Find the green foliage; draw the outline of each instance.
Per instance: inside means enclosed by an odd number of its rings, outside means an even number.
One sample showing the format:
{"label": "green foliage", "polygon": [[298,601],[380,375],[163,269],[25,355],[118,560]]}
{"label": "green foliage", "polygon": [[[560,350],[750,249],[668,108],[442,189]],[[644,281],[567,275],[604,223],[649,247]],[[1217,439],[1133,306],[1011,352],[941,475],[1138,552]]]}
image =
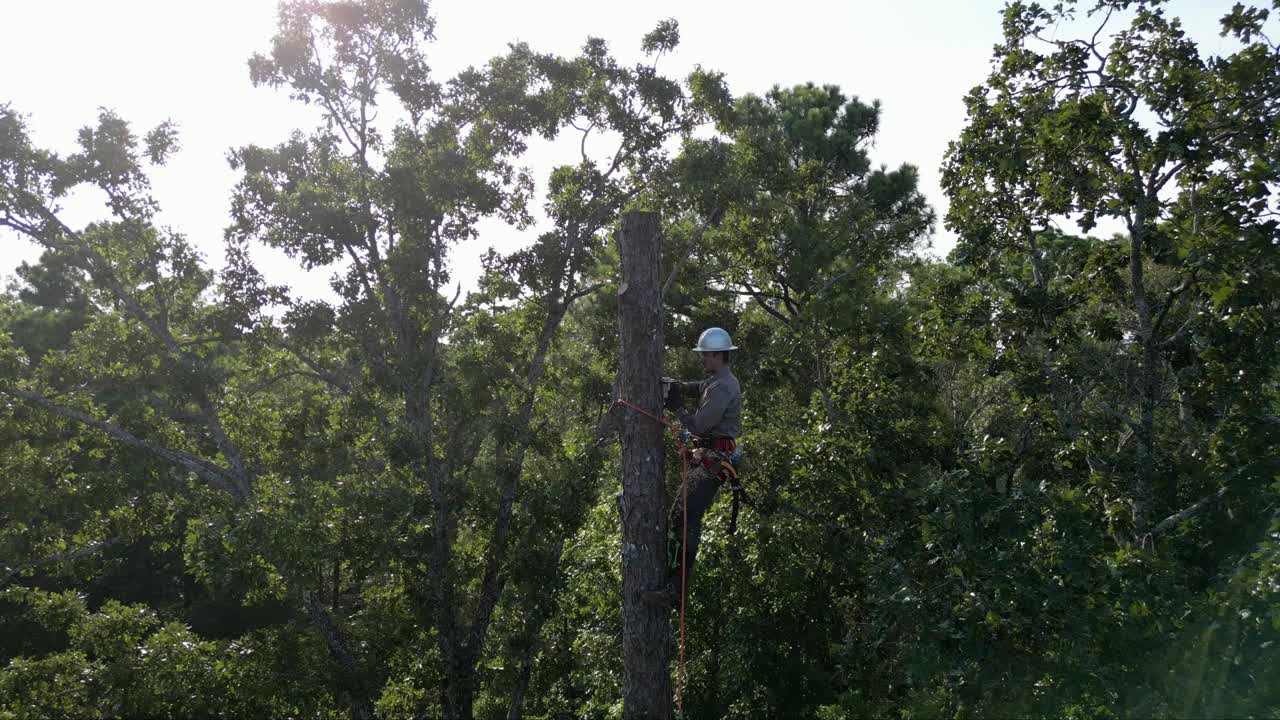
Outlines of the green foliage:
{"label": "green foliage", "polygon": [[[667,19],[642,38],[645,62],[625,65],[596,37],[567,57],[521,45],[445,81],[430,74],[427,47],[437,28],[425,2],[286,1],[270,50],[249,60],[249,79],[319,108],[323,123],[272,146],[235,148],[227,266],[211,270],[182,234],[157,227],[147,174],[179,149],[172,123],[141,134],[105,110],[65,156],[34,145],[24,115],[0,105],[0,223],[43,246],[0,299],[0,717],[622,717],[618,459],[606,423],[616,371],[616,254],[608,234],[626,208],[663,212],[669,373],[696,378],[695,337],[708,324],[732,330],[745,397],[747,506],[732,537],[726,500],[710,511],[688,606],[685,717],[1248,717],[1280,713],[1280,465],[1278,167],[1280,52],[1272,42],[1275,9],[1236,6],[1223,16],[1223,48],[1209,56],[1182,31],[1171,2],[1009,3],[990,76],[967,96],[968,121],[942,165],[957,249],[946,262],[917,255],[935,222],[910,165],[888,170],[872,153],[881,107],[811,83],[734,99],[722,75],[700,68],[682,80],[662,76],[656,63],[679,45],[679,25]],[[532,138],[576,140],[582,159],[551,170],[538,186],[549,223],[519,252],[486,252],[478,288],[462,298],[449,268],[454,252],[471,252],[486,219],[526,231],[536,186],[523,157]],[[252,259],[262,245],[332,274],[333,301],[305,300],[267,283]],[[104,218],[75,229],[60,220],[58,203],[84,187],[105,197]],[[1075,19],[1098,23],[1098,34],[1051,34]],[[586,151],[594,136],[618,145],[602,159]],[[1116,237],[1089,236],[1103,220],[1124,226]],[[389,127],[373,117],[393,105],[404,120]]]}

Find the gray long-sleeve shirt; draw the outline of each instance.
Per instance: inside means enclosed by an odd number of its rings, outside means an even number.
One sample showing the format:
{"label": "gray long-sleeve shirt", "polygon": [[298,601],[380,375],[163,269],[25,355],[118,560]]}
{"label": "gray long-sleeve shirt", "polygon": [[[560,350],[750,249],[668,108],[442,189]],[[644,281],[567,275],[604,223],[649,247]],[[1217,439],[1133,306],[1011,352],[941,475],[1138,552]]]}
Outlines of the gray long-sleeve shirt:
{"label": "gray long-sleeve shirt", "polygon": [[681,423],[693,434],[704,437],[738,438],[741,433],[742,400],[740,384],[728,367],[723,367],[707,380],[681,383],[681,393],[685,398],[696,394],[700,399],[698,410],[693,414],[680,414]]}

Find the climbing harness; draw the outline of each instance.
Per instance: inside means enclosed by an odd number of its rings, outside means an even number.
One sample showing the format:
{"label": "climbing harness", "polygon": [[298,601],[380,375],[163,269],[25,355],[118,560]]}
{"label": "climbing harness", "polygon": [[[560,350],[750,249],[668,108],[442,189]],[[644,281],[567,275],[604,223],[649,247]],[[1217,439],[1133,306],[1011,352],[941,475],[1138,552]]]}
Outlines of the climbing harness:
{"label": "climbing harness", "polygon": [[741,483],[738,476],[737,465],[741,457],[741,450],[736,448],[734,454],[727,460],[721,461],[721,467],[723,471],[723,477],[729,482],[729,486],[732,496],[732,501],[729,531],[730,536],[736,535],[737,523],[741,504],[750,504],[750,499],[747,495],[745,487]]}
{"label": "climbing harness", "polygon": [[[715,454],[705,453],[701,460],[702,465],[709,471],[717,475],[721,483],[727,483],[732,496],[732,505],[729,529],[729,535],[736,535],[737,523],[741,504],[749,503],[745,488],[739,480],[738,467],[742,458],[742,449],[735,440],[728,438],[715,438],[709,441],[703,441],[695,437],[692,444],[715,451]],[[684,435],[688,436],[687,430]]]}

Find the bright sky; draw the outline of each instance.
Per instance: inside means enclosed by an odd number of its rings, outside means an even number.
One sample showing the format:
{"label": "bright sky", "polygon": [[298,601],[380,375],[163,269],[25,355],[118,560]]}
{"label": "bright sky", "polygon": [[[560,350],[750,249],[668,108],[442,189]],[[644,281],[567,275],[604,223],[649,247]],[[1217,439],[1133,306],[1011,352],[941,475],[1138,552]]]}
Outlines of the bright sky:
{"label": "bright sky", "polygon": [[[891,167],[907,162],[920,167],[923,190],[941,217],[947,205],[938,185],[938,169],[948,142],[959,134],[964,122],[962,95],[987,75],[991,48],[999,37],[1001,0],[795,0],[782,4],[757,0],[652,0],[631,3],[567,0],[435,0],[438,39],[428,53],[438,80],[503,52],[508,42],[522,39],[538,50],[574,54],[588,35],[603,37],[625,61],[639,58],[639,38],[663,18],[676,18],[681,26],[682,46],[660,66],[667,74],[682,77],[695,63],[724,72],[735,95],[809,81],[838,84],[849,94],[883,101],[883,118],[872,158]],[[37,143],[60,150],[72,150],[76,129],[93,121],[99,106],[113,109],[142,132],[169,118],[180,125],[182,151],[153,177],[154,191],[163,208],[161,222],[187,234],[215,267],[222,265],[222,238],[234,176],[225,161],[227,149],[250,143],[269,145],[283,140],[293,128],[312,129],[316,117],[280,92],[251,87],[245,62],[252,52],[267,50],[275,25],[276,0],[0,0],[7,29],[0,53],[0,99],[26,114]],[[1222,50],[1216,20],[1231,7],[1230,0],[1182,0],[1171,5],[1206,54]],[[512,248],[538,231],[517,232],[489,222],[474,247],[459,248],[453,257],[456,276],[469,286],[478,272],[478,258],[486,247]],[[288,283],[303,295],[328,295],[327,270],[306,275],[282,255],[265,250],[256,255],[271,281]],[[0,276],[39,256],[37,248],[12,234],[0,234]],[[535,146],[528,160],[540,180],[555,163],[573,161],[576,151],[560,146]],[[105,215],[99,204],[83,200],[67,205],[73,225]],[[945,255],[955,241],[939,224],[932,251]]]}

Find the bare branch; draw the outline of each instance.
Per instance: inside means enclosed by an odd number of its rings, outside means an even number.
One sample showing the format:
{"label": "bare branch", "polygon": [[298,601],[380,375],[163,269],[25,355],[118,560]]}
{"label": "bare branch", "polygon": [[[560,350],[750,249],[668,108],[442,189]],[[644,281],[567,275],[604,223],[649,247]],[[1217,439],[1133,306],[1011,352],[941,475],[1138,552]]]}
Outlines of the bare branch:
{"label": "bare branch", "polygon": [[146,451],[162,459],[185,468],[203,479],[211,485],[230,494],[238,500],[244,501],[249,497],[235,480],[232,472],[211,462],[185,452],[165,447],[134,435],[116,424],[94,418],[85,413],[59,404],[38,393],[17,388],[3,388],[0,392],[10,394],[36,404],[54,413],[98,430],[132,447]]}
{"label": "bare branch", "polygon": [[[168,328],[146,311],[136,297],[125,289],[109,261],[80,234],[69,227],[40,201],[31,203],[36,212],[49,224],[75,243],[87,262],[86,270],[97,280],[105,284],[113,296],[124,305],[130,315],[139,322],[158,340],[165,346],[180,365],[192,371],[200,370],[200,361],[183,349]],[[213,403],[202,390],[195,393],[207,428],[235,474],[227,478],[237,487],[237,497],[247,498],[251,491],[249,476],[238,449],[232,444],[222,427]],[[57,247],[52,239],[38,233],[30,236],[45,247]]]}
{"label": "bare branch", "polygon": [[1148,533],[1154,535],[1174,527],[1208,508],[1212,503],[1225,495],[1229,489],[1229,485],[1225,485],[1216,491],[1205,496],[1186,508],[1169,516],[1157,524]]}
{"label": "bare branch", "polygon": [[678,275],[688,257],[688,253],[684,253],[677,259],[662,286],[660,290],[660,300],[664,300],[666,295],[674,281]]}
{"label": "bare branch", "polygon": [[1187,165],[1185,160],[1174,164],[1170,169],[1156,180],[1153,173],[1153,179],[1150,186],[1150,191],[1153,196],[1157,193]]}
{"label": "bare branch", "polygon": [[36,227],[14,216],[7,210],[2,220],[0,218],[0,226],[8,227],[16,231],[34,238],[38,231]]}
{"label": "bare branch", "polygon": [[362,681],[356,661],[339,629],[315,593],[309,590],[302,593],[303,603],[309,615],[323,637],[331,655],[343,670],[343,678],[348,685],[353,697],[351,717],[355,720],[372,720],[375,716],[370,696]]}
{"label": "bare branch", "polygon": [[298,369],[280,372],[263,378],[252,384],[245,387],[242,392],[246,395],[253,395],[279,382],[292,377],[307,377],[328,384],[328,379],[313,371]]}
{"label": "bare branch", "polygon": [[759,291],[755,293],[745,290],[738,290],[730,288],[722,288],[708,287],[705,292],[714,295],[722,295],[745,296],[750,297],[754,295],[774,300],[781,300],[781,296],[763,291]]}
{"label": "bare branch", "polygon": [[1171,336],[1160,343],[1160,347],[1167,347],[1175,344],[1182,340],[1189,332],[1197,317],[1195,313],[1191,313],[1183,323]]}
{"label": "bare branch", "polygon": [[[684,264],[685,260],[689,257],[687,252],[680,256],[674,264],[671,271],[662,286],[660,292],[660,299],[664,298]],[[709,228],[709,223],[705,220],[694,232],[691,240],[691,244],[695,244],[700,241],[705,232]]]}
{"label": "bare branch", "polygon": [[[584,129],[581,129],[580,153],[583,164],[590,164],[590,160],[586,152],[585,147],[589,134],[595,127],[596,125],[594,120]],[[575,129],[578,126],[574,125]]]}
{"label": "bare branch", "polygon": [[369,281],[370,274],[368,269],[360,259],[351,243],[339,241],[347,253],[356,269],[360,283],[370,301],[376,304],[384,322],[386,321],[385,314],[385,310],[381,304],[377,302],[377,295],[375,294]]}
{"label": "bare branch", "polygon": [[1115,5],[1110,5],[1101,23],[1097,28],[1092,35],[1088,45],[1091,52],[1100,62],[1103,69],[1108,59],[1097,52],[1097,39],[1099,35],[1108,23],[1115,9]]}
{"label": "bare branch", "polygon": [[760,292],[750,285],[744,282],[743,284],[756,302],[756,303],[770,314],[784,323],[785,325],[790,326],[790,320],[779,311],[766,302]]}
{"label": "bare branch", "polygon": [[121,538],[117,537],[91,543],[83,547],[76,549],[54,554],[46,557],[28,561],[6,568],[5,574],[0,577],[0,589],[6,587],[11,580],[25,570],[42,565],[70,561],[96,554],[109,547],[120,542]]}
{"label": "bare branch", "polygon": [[1158,333],[1169,311],[1173,305],[1173,301],[1198,282],[1193,272],[1191,276],[1186,278],[1176,287],[1169,292],[1153,325],[1153,336]]}
{"label": "bare branch", "polygon": [[566,305],[587,296],[599,290],[605,286],[605,282],[598,282],[576,291],[568,295],[565,301]]}
{"label": "bare branch", "polygon": [[206,337],[194,338],[178,342],[180,348],[186,348],[216,343],[225,343],[231,339],[224,335],[215,335]]}
{"label": "bare branch", "polygon": [[[334,120],[350,145],[357,151],[361,151],[361,144],[354,140],[348,127],[349,118],[345,117],[345,112],[340,112],[334,106],[327,89],[321,80],[321,89],[318,93],[319,98]],[[317,75],[323,78],[324,74],[324,65],[319,53],[319,49],[313,32],[308,34],[308,41],[316,66]]]}
{"label": "bare branch", "polygon": [[568,306],[566,302],[552,308],[544,322],[526,377],[524,390],[525,396],[518,415],[513,421],[517,434],[509,443],[510,450],[500,458],[500,475],[503,479],[503,486],[488,555],[485,566],[476,611],[465,641],[471,662],[475,661],[508,577],[503,566],[510,535],[513,507],[529,443],[528,435],[536,397],[536,391],[545,372],[545,359]]}
{"label": "bare branch", "polygon": [[771,267],[770,272],[781,291],[783,304],[792,317],[800,314],[795,305],[790,292],[790,286],[788,285],[779,268],[775,267]]}
{"label": "bare branch", "polygon": [[815,297],[820,296],[841,280],[847,277],[858,269],[855,267],[836,275],[831,278],[820,288],[812,295]]}

